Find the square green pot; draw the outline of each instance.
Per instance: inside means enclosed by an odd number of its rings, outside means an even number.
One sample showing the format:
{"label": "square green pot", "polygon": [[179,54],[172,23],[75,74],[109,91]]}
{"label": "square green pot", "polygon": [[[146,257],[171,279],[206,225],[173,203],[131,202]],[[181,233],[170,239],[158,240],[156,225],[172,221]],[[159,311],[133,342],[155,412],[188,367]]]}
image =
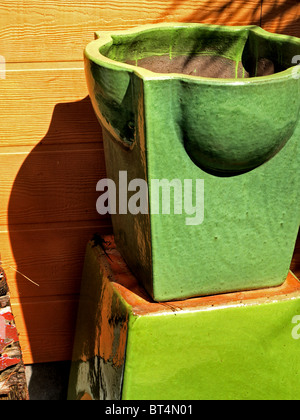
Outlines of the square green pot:
{"label": "square green pot", "polygon": [[[196,24],[159,24],[117,32],[100,32],[97,39],[88,45],[85,51],[85,64],[88,89],[95,111],[103,129],[107,177],[115,182],[117,192],[123,193],[127,186],[120,178],[120,171],[126,174],[128,182],[138,179],[145,181],[148,186],[147,197],[147,211],[136,214],[118,208],[112,218],[115,237],[118,248],[133,272],[155,301],[165,301],[226,292],[275,286],[282,284],[288,273],[299,226],[299,100],[300,80],[294,58],[300,53],[300,39],[269,33],[257,27],[230,27]],[[236,70],[232,78],[213,78],[181,74],[156,73],[138,65],[151,56],[169,58],[170,62],[184,56],[191,60],[197,57],[222,57],[233,62]],[[154,182],[169,181],[170,212],[159,207],[159,197]],[[276,74],[258,77],[258,67],[261,58],[271,60]],[[185,182],[191,182],[192,190],[185,194]],[[194,206],[194,214],[188,214],[187,202]],[[182,190],[173,195],[178,183]],[[134,192],[128,192],[128,198],[134,199]]]}
{"label": "square green pot", "polygon": [[138,400],[299,400],[300,390],[299,376],[300,366],[299,350],[300,326],[300,283],[290,272],[283,285],[279,287],[190,299],[176,302],[158,303],[151,301],[130,271],[115,248],[111,239],[107,238],[111,245],[106,251],[109,257],[91,243],[87,247],[69,387],[68,399]]}

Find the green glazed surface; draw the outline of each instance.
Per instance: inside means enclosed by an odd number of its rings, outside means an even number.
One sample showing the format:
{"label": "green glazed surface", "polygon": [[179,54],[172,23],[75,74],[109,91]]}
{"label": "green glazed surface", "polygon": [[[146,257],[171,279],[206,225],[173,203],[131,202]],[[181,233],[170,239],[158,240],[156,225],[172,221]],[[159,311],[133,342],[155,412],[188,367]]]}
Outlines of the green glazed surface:
{"label": "green glazed surface", "polygon": [[[299,84],[297,79],[291,77],[289,71],[285,74],[276,74],[266,80],[252,79],[246,87],[244,82],[241,86],[237,81],[224,84],[224,80],[219,83],[205,80],[190,80],[181,79],[174,91],[173,113],[181,130],[180,136],[191,159],[207,170],[231,175],[249,170],[265,162],[278,152],[292,135],[298,122],[299,106]],[[105,44],[100,50],[101,54],[116,62],[135,61],[154,55],[158,56],[168,54],[171,59],[185,55],[191,57],[204,55],[224,57],[236,62],[236,79],[238,64],[242,63],[249,72],[256,67],[260,58],[272,59],[276,71],[281,73],[292,66],[292,60],[300,50],[300,40],[285,36],[272,35],[258,28],[248,27],[234,29],[226,27],[192,25],[184,27],[159,27],[129,35],[112,35],[113,42]],[[132,137],[124,128],[121,132],[129,141]],[[111,110],[105,110],[110,119]],[[126,123],[131,119],[128,114]],[[114,88],[120,88],[119,82]],[[122,101],[122,106],[129,106]]]}
{"label": "green glazed surface", "polygon": [[[137,286],[122,265],[116,270],[121,273],[122,289],[116,289],[118,280],[114,272],[108,269],[108,259],[103,255],[99,257],[99,251],[89,243],[86,254],[75,339],[69,390],[69,400],[75,400],[87,393],[94,399],[157,400],[299,400],[300,394],[299,372],[300,368],[299,348],[300,344],[300,291],[298,281],[291,276],[294,286],[282,286],[277,290],[239,293],[228,296],[191,299],[181,308],[179,303],[157,304],[154,312],[151,301],[141,295]],[[108,252],[115,265],[120,266],[115,251]],[[127,337],[125,346],[119,351],[123,332]]]}
{"label": "green glazed surface", "polygon": [[299,340],[293,339],[292,332],[295,327],[291,320],[300,312],[300,299],[298,298],[246,306],[239,305],[211,310],[141,317],[131,317],[129,328],[123,384],[122,399],[127,400],[157,400],[161,399],[172,400],[221,400],[299,400],[300,390],[298,373],[300,368],[299,355]]}
{"label": "green glazed surface", "polygon": [[[89,44],[85,50],[86,73],[90,96],[96,113],[103,128],[107,175],[118,184],[118,171],[128,171],[128,179],[143,178],[149,185],[149,215],[112,215],[116,241],[126,261],[154,299],[160,301],[278,285],[284,281],[288,272],[299,225],[299,107],[300,77],[292,63],[293,57],[300,53],[300,39],[268,33],[257,27],[225,27],[196,24],[160,24],[112,33],[98,33],[99,39]],[[124,62],[166,54],[172,59],[182,55],[212,55],[225,57],[243,65],[245,69],[255,68],[260,57],[271,59],[274,63],[276,73],[270,76],[246,78],[215,79],[176,74],[160,74]],[[150,182],[154,179],[180,180],[183,186],[185,179],[204,180],[204,223],[194,226],[186,226],[186,214],[152,214],[151,209],[153,195]],[[192,198],[195,204],[195,187]]]}

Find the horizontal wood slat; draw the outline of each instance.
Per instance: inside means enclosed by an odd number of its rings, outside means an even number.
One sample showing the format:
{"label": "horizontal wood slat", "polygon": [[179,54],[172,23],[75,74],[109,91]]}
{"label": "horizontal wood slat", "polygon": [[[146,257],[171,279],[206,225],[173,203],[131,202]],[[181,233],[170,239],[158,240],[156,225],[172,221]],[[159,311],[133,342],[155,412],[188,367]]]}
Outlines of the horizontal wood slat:
{"label": "horizontal wood slat", "polygon": [[[96,145],[82,143],[76,150],[69,150],[67,146],[60,150],[56,150],[56,145],[44,150],[43,144],[39,144],[29,153],[8,153],[2,154],[0,149],[1,182],[0,197],[0,225],[6,225],[13,226],[25,224],[30,224],[79,221],[100,219],[96,209],[96,201],[99,195],[96,191],[96,185],[99,180],[105,177],[105,166],[103,149]],[[11,151],[17,149],[12,147]]]}
{"label": "horizontal wood slat", "polygon": [[74,331],[75,327],[78,302],[77,296],[67,296],[62,298],[51,298],[47,301],[41,300],[35,300],[27,302],[12,302],[12,310],[14,314],[16,326],[18,331],[24,364],[50,362],[66,360],[71,360]]}
{"label": "horizontal wood slat", "polygon": [[82,63],[45,63],[43,64],[9,65],[5,80],[0,80],[0,177],[1,181],[0,196],[0,245],[1,259],[6,270],[12,303],[15,307],[17,324],[25,363],[70,359],[76,316],[76,309],[86,244],[96,232],[111,233],[111,222],[108,216],[101,217],[96,211],[96,201],[99,195],[96,191],[96,183],[106,175],[101,130],[89,100]]}
{"label": "horizontal wood slat", "polygon": [[299,0],[263,0],[262,5],[262,27],[266,30],[273,32],[283,33],[289,35],[300,37],[300,4]]}
{"label": "horizontal wood slat", "polygon": [[[263,0],[263,8],[261,8],[261,0],[203,0],[196,1],[192,0],[134,0],[129,1],[119,0],[102,1],[98,0],[92,1],[50,0],[46,2],[42,0],[3,0],[0,4],[0,55],[4,56],[7,62],[22,62],[61,61],[82,60],[83,49],[87,43],[93,39],[94,32],[98,30],[107,30],[124,29],[147,23],[169,22],[173,21],[188,22],[198,22],[233,25],[258,24],[262,21],[262,26],[270,30],[293,35],[299,34],[299,0]],[[261,20],[261,10],[263,14]]]}
{"label": "horizontal wood slat", "polygon": [[19,69],[15,71],[9,70],[6,74],[6,79],[0,80],[0,153],[1,147],[14,146],[35,146],[39,144],[60,146],[67,144],[97,142],[101,141],[101,131],[90,102],[88,95],[83,67],[72,69],[72,63],[69,63],[69,68],[50,68],[46,65],[42,68],[34,68],[23,70]]}
{"label": "horizontal wood slat", "polygon": [[[60,227],[49,225],[40,225],[40,228],[24,230],[16,229],[12,226],[8,232],[0,231],[1,256],[4,268],[6,269],[8,282],[12,299],[42,296],[59,296],[79,293],[80,283],[86,244],[96,232],[111,232],[110,221],[99,222],[100,221],[68,224]],[[39,285],[39,287],[29,281],[28,278]],[[13,269],[17,269],[21,273],[18,273]]]}

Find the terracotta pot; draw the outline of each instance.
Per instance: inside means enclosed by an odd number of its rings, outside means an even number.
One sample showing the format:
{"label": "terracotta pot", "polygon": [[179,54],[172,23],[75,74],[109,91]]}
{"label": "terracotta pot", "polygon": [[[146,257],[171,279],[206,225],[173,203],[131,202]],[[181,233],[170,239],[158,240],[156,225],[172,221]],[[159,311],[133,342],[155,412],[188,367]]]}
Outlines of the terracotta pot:
{"label": "terracotta pot", "polygon": [[[127,180],[143,179],[149,187],[149,211],[133,215],[121,206],[112,217],[116,243],[125,260],[153,298],[160,301],[279,285],[283,283],[288,273],[299,225],[298,189],[299,171],[298,141],[300,132],[299,113],[300,76],[294,59],[300,52],[300,39],[269,33],[255,26],[230,27],[196,24],[158,24],[117,32],[100,32],[97,39],[89,44],[85,51],[86,76],[90,95],[94,108],[103,129],[107,176],[114,180],[122,195],[126,186],[118,174],[126,174]],[[153,180],[169,180],[172,199],[169,206],[157,212],[157,184]]]}

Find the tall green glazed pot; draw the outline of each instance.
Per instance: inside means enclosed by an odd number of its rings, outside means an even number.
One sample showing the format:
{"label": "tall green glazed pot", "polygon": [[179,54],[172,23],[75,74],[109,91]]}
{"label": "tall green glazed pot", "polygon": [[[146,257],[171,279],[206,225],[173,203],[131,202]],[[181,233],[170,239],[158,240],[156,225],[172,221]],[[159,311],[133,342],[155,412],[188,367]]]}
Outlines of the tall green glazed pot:
{"label": "tall green glazed pot", "polygon": [[[85,52],[85,67],[88,87],[93,106],[103,130],[107,177],[115,182],[117,195],[124,197],[124,190],[133,201],[140,190],[134,186],[142,188],[141,179],[148,186],[146,207],[142,196],[136,202],[137,212],[117,202],[112,215],[115,241],[126,262],[154,300],[165,301],[226,292],[277,286],[283,283],[288,273],[299,226],[299,141],[300,131],[299,114],[300,76],[296,59],[300,52],[300,39],[269,33],[255,26],[231,27],[197,24],[159,24],[143,26],[126,31],[97,33],[98,38],[87,46]],[[231,62],[235,71],[231,77],[202,77],[201,75],[157,72],[145,68],[140,64],[153,56],[171,64],[182,58],[189,64],[198,57],[221,58]],[[273,64],[273,74],[258,76],[258,68],[262,59]]]}

